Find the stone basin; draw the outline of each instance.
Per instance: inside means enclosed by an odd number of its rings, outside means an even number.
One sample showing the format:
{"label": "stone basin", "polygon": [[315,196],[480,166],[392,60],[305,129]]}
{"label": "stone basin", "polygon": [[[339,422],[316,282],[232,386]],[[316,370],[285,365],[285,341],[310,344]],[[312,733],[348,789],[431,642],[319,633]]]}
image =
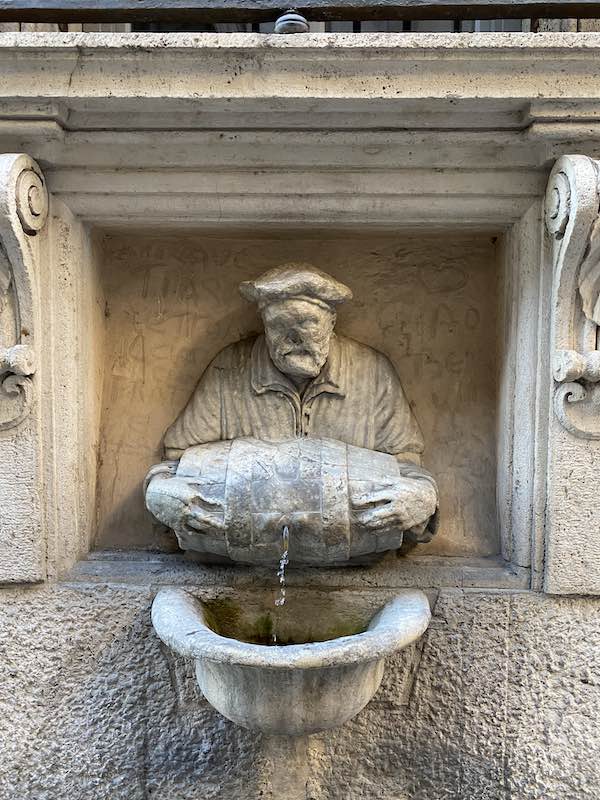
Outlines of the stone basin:
{"label": "stone basin", "polygon": [[398,652],[418,639],[427,628],[431,617],[428,599],[422,591],[404,590],[377,610],[349,609],[346,619],[342,608],[334,608],[332,613],[323,614],[323,601],[298,601],[283,612],[261,609],[260,603],[236,605],[231,598],[208,601],[198,600],[185,590],[165,587],[158,592],[152,605],[152,622],[159,637],[176,653],[196,659],[196,676],[201,690],[213,707],[236,724],[271,735],[299,736],[338,726],[353,718],[371,699],[381,684],[386,657]]}

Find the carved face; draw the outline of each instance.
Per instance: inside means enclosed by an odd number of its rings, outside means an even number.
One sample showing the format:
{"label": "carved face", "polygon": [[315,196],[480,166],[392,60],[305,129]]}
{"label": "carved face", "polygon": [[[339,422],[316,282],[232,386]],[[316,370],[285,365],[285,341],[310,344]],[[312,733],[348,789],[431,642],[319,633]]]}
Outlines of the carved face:
{"label": "carved face", "polygon": [[327,308],[302,299],[287,299],[267,305],[262,312],[267,345],[272,361],[281,372],[297,379],[308,379],[316,377],[320,372],[328,357],[330,341],[336,319],[335,312]]}

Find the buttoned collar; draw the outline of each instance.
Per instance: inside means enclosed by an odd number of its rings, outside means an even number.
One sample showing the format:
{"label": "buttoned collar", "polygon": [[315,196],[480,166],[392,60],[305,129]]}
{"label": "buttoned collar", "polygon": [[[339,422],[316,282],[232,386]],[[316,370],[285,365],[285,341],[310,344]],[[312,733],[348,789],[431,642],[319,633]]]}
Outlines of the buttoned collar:
{"label": "buttoned collar", "polygon": [[[253,390],[259,395],[269,391],[278,391],[295,398],[299,399],[299,393],[294,383],[275,366],[269,354],[264,333],[257,337],[253,346],[251,357],[251,382]],[[302,398],[304,402],[322,393],[328,393],[344,397],[346,393],[344,384],[340,343],[334,333],[331,338],[328,359],[318,376],[312,380],[306,388]]]}

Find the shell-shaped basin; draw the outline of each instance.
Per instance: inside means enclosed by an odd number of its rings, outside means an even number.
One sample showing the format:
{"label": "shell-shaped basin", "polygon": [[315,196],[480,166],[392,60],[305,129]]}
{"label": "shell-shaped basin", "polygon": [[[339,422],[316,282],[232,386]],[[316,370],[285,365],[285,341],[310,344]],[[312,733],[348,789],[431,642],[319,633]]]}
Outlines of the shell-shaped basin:
{"label": "shell-shaped basin", "polygon": [[241,641],[218,633],[209,608],[183,589],[163,588],[156,595],[152,609],[152,622],[160,639],[177,653],[195,659],[198,684],[206,698],[221,714],[241,726],[273,735],[303,735],[338,726],[355,716],[371,699],[379,687],[383,674],[385,657],[405,648],[425,633],[431,617],[428,600],[423,591],[405,590],[377,610],[364,631],[327,640],[274,646]]}

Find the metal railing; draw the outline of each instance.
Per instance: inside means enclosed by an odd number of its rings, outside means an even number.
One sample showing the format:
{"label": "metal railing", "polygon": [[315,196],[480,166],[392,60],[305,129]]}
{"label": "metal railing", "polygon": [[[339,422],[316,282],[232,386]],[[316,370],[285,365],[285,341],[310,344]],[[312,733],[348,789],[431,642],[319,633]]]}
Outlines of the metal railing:
{"label": "metal railing", "polygon": [[[280,0],[0,0],[0,22],[103,23],[178,23],[182,24],[249,23],[271,22],[288,9]],[[299,0],[292,5],[294,9],[311,21],[337,21],[362,22],[368,21],[459,20],[566,18],[600,18],[600,2],[595,0],[472,0],[466,3],[462,0]]]}

